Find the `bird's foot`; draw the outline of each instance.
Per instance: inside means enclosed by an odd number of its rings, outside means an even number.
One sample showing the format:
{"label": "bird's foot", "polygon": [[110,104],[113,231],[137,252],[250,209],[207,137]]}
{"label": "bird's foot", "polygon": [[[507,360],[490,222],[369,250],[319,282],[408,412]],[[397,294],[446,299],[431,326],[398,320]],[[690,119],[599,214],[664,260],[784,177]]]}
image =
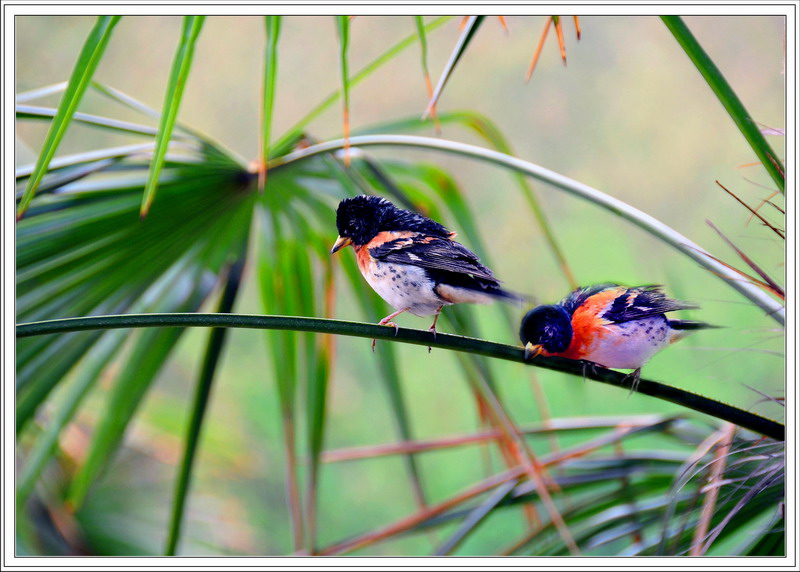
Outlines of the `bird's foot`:
{"label": "bird's foot", "polygon": [[378,325],[394,327],[395,329],[395,336],[399,330],[399,326],[395,323],[391,321],[387,320],[381,320]]}
{"label": "bird's foot", "polygon": [[598,364],[594,362],[586,360],[580,360],[582,364],[582,371],[584,383],[586,381],[587,371],[591,372],[592,375],[597,376],[599,371],[597,370]]}
{"label": "bird's foot", "polygon": [[[436,339],[436,324],[441,311],[444,305],[440,305],[435,314],[434,319],[432,324],[429,328],[428,331],[432,333],[434,340]],[[428,345],[428,353],[430,353],[432,348]]]}
{"label": "bird's foot", "polygon": [[[437,332],[434,324],[427,330],[433,335],[434,341],[436,338],[436,334]],[[432,349],[431,346],[428,346],[428,353],[430,353]]]}
{"label": "bird's foot", "polygon": [[[399,331],[399,326],[395,323],[389,320],[394,316],[390,316],[383,319],[378,323],[378,325],[394,327],[396,336]],[[371,345],[373,353],[374,353],[376,345],[376,339],[372,339],[372,345]]]}
{"label": "bird's foot", "polygon": [[627,375],[623,379],[623,383],[629,380],[631,381],[630,386],[629,396],[638,390],[638,386],[640,381],[640,376],[641,368],[637,368],[632,372]]}

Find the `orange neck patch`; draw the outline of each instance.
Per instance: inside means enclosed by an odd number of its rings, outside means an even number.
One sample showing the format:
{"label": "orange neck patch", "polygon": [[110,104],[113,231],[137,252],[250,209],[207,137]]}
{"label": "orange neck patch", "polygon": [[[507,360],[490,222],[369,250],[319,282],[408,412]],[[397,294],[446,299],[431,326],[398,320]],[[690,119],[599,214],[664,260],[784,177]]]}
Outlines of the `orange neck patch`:
{"label": "orange neck patch", "polygon": [[571,343],[567,350],[561,353],[549,354],[572,359],[583,359],[587,354],[588,348],[601,337],[610,333],[604,326],[610,322],[600,317],[612,302],[624,292],[626,288],[609,288],[590,297],[573,313],[571,324],[573,329],[573,334]]}

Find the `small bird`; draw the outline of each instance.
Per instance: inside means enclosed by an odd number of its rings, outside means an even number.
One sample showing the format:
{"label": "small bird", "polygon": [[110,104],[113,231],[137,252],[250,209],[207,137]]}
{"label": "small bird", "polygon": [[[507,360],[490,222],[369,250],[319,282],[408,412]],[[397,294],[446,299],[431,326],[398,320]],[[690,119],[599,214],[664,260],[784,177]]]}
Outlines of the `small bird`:
{"label": "small bird", "polygon": [[717,327],[700,321],[669,320],[664,313],[678,310],[696,308],[693,304],[668,298],[658,286],[644,286],[629,288],[615,284],[601,284],[577,289],[557,304],[539,306],[529,311],[522,320],[520,328],[520,340],[525,346],[525,358],[529,359],[538,355],[557,356],[590,362],[608,368],[633,369],[632,391],[638,382],[642,366],[659,351],[697,330]]}
{"label": "small bird", "polygon": [[337,209],[336,224],[339,235],[331,250],[331,255],[349,244],[354,247],[359,270],[371,287],[396,310],[378,323],[399,329],[392,319],[405,311],[418,316],[435,315],[429,330],[435,335],[438,318],[443,306],[461,303],[489,303],[495,299],[521,300],[520,296],[503,289],[491,270],[481,264],[475,254],[454,240],[455,234],[437,222],[411,211],[398,208],[388,200],[377,196],[362,195],[342,200]]}

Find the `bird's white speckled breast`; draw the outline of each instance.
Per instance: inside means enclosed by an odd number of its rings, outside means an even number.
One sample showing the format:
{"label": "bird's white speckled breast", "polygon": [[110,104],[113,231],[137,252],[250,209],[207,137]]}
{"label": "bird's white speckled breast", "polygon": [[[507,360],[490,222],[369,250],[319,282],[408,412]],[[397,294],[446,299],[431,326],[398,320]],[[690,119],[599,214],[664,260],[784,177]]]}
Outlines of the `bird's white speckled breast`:
{"label": "bird's white speckled breast", "polygon": [[652,356],[670,344],[670,328],[666,319],[663,315],[617,324],[611,324],[604,327],[608,330],[608,335],[598,337],[586,348],[585,359],[610,368],[635,369],[642,367]]}
{"label": "bird's white speckled breast", "polygon": [[408,308],[409,313],[419,316],[433,315],[442,304],[447,304],[436,295],[433,288],[434,284],[427,276],[424,270],[420,267],[382,262],[372,259],[362,273],[369,284],[384,300],[397,310]]}

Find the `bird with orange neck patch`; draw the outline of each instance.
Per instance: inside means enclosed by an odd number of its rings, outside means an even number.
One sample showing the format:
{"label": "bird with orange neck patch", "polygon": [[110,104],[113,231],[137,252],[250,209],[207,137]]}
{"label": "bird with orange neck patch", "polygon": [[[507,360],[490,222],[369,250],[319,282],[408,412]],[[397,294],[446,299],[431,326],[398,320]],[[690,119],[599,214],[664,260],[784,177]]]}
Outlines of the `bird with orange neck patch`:
{"label": "bird with orange neck patch", "polygon": [[525,315],[520,325],[520,340],[525,346],[525,358],[529,359],[538,355],[562,357],[589,362],[606,368],[632,369],[632,391],[636,387],[642,367],[650,358],[663,349],[697,330],[717,327],[703,322],[668,319],[665,314],[673,311],[698,308],[693,304],[668,298],[657,285],[628,288],[615,284],[601,284],[577,289],[557,304],[537,306]]}
{"label": "bird with orange neck patch", "polygon": [[461,303],[489,303],[496,299],[521,300],[520,296],[503,289],[491,270],[481,264],[478,257],[464,246],[453,240],[455,234],[433,220],[411,211],[398,208],[388,200],[375,196],[361,195],[340,201],[336,215],[336,224],[339,236],[331,250],[332,254],[349,245],[354,247],[359,270],[371,287],[396,310],[380,321],[380,325],[399,327],[391,320],[405,311],[418,316],[435,316],[429,329],[435,336],[438,317],[444,306]]}

